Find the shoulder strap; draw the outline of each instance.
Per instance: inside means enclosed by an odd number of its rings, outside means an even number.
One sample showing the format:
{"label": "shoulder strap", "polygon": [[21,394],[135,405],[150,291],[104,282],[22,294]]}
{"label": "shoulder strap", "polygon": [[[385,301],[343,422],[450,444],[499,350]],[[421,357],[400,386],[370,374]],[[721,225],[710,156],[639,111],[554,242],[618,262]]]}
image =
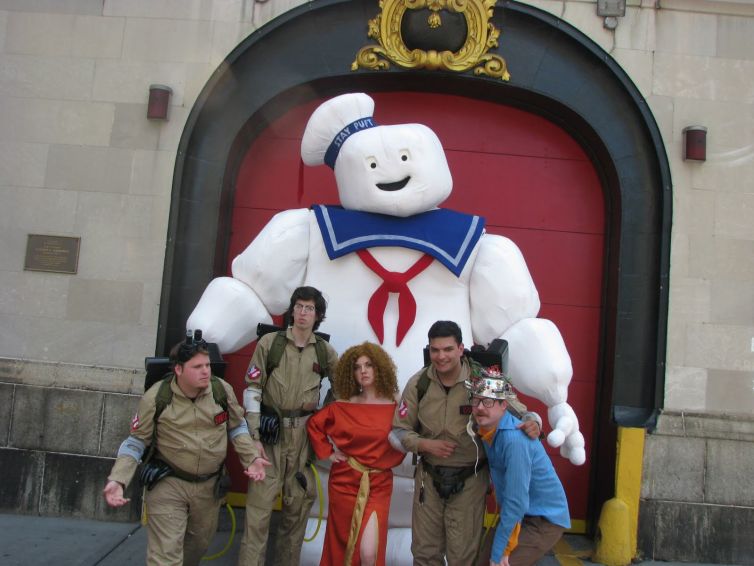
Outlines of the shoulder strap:
{"label": "shoulder strap", "polygon": [[[425,366],[416,384],[417,394],[417,410],[430,385],[430,379],[428,375],[429,366]],[[412,464],[416,467],[418,460],[417,453],[414,453],[412,457]],[[417,421],[416,432],[419,433],[420,425]]]}
{"label": "shoulder strap", "polygon": [[155,412],[153,418],[153,429],[151,441],[149,448],[146,454],[142,459],[143,464],[149,462],[153,456],[156,450],[157,438],[157,432],[158,420],[161,414],[164,410],[172,401],[173,394],[170,385],[173,375],[171,374],[161,380],[155,400]]}
{"label": "shoulder strap", "polygon": [[430,379],[428,375],[429,367],[430,366],[426,366],[423,370],[418,380],[416,385],[417,391],[417,408],[426,393],[430,384]]}
{"label": "shoulder strap", "polygon": [[213,375],[211,377],[211,385],[213,397],[214,401],[222,407],[224,411],[228,412],[228,402],[227,393],[220,380],[220,379]]}
{"label": "shoulder strap", "polygon": [[287,343],[286,331],[278,331],[274,338],[268,353],[265,371],[268,379],[272,372],[279,364]]}
{"label": "shoulder strap", "polygon": [[154,433],[156,436],[156,427],[159,417],[166,407],[172,402],[173,394],[170,385],[172,378],[172,373],[171,375],[163,379],[161,383],[155,399],[155,413],[153,418],[154,424]]}
{"label": "shoulder strap", "polygon": [[318,361],[320,377],[323,379],[329,375],[328,358],[326,342],[323,338],[315,334],[315,348]]}

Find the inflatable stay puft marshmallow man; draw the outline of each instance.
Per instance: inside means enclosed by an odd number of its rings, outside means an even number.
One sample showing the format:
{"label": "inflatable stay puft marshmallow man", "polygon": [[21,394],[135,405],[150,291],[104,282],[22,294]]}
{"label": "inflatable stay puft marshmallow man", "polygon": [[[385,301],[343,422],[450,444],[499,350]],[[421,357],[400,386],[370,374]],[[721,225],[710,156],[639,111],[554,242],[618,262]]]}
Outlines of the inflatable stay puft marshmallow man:
{"label": "inflatable stay puft marshmallow man", "polygon": [[[286,310],[293,289],[306,284],[321,290],[328,299],[327,316],[320,329],[331,335],[331,343],[338,352],[366,340],[380,343],[396,362],[401,388],[422,366],[428,328],[438,319],[455,321],[461,327],[466,345],[487,345],[498,337],[509,342],[509,373],[516,389],[545,403],[552,429],[546,440],[575,465],[585,462],[584,439],[577,418],[566,399],[573,368],[560,333],[552,321],[536,318],[540,307],[538,294],[521,252],[511,239],[484,233],[484,218],[438,208],[452,191],[452,179],[442,145],[432,130],[421,124],[379,125],[373,121],[374,101],[364,93],[350,93],[323,102],[311,116],[302,138],[301,155],[306,166],[328,165],[334,170],[341,206],[314,205],[311,209],[287,210],[275,215],[243,252],[232,261],[232,277],[219,277],[209,284],[187,323],[187,328],[203,328],[206,341],[216,342],[223,353],[236,351],[256,338],[256,325]],[[390,525],[410,528],[413,467],[407,462],[396,470]],[[305,544],[302,564],[310,552]]]}

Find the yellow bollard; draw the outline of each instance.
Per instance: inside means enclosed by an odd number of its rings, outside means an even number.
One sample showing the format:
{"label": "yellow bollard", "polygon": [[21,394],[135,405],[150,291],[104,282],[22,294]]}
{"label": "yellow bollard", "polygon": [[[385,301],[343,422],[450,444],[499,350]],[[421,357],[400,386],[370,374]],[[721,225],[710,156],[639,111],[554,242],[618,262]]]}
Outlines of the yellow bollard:
{"label": "yellow bollard", "polygon": [[644,443],[646,433],[643,429],[619,427],[617,442],[616,479],[616,497],[605,502],[601,511],[595,543],[594,561],[609,566],[625,566],[631,563],[637,551],[637,536]]}
{"label": "yellow bollard", "polygon": [[605,502],[601,511],[595,541],[595,550],[592,561],[609,566],[626,566],[631,563],[632,557],[630,535],[629,507],[624,501],[618,498],[614,498]]}

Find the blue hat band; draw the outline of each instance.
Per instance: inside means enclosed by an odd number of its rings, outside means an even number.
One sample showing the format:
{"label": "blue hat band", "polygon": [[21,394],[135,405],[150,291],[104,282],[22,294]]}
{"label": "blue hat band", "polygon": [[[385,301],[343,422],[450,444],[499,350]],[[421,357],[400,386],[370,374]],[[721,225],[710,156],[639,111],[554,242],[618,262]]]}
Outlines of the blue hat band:
{"label": "blue hat band", "polygon": [[352,135],[361,131],[378,126],[371,117],[365,117],[348,124],[335,135],[324,156],[324,162],[333,170],[341,148],[347,139]]}

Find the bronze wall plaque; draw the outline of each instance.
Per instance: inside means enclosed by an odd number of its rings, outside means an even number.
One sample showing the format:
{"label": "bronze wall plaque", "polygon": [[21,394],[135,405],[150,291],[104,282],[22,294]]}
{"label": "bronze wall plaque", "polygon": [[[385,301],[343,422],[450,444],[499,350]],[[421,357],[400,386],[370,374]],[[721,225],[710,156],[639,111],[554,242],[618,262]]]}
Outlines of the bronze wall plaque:
{"label": "bronze wall plaque", "polygon": [[77,273],[80,242],[80,237],[72,237],[29,234],[28,237],[24,269],[26,270],[73,274]]}

